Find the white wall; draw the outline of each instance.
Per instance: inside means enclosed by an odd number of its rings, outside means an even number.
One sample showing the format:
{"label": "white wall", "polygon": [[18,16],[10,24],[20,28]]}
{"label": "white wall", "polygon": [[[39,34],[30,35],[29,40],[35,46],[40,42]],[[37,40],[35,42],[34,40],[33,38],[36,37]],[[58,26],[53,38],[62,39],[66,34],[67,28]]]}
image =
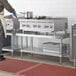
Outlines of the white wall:
{"label": "white wall", "polygon": [[[76,14],[76,0],[8,0],[16,10],[18,14],[18,12],[30,11],[33,11],[34,16],[42,15],[56,17],[68,17],[69,19],[69,24],[76,23],[76,16],[75,18]],[[6,10],[5,12],[7,13]]]}
{"label": "white wall", "polygon": [[[47,16],[58,17],[68,17],[69,21],[69,25],[74,24],[72,23],[76,23],[76,0],[8,0],[16,10],[17,13],[21,12],[32,11],[35,17],[36,16],[43,15]],[[35,39],[34,43],[36,43],[35,47],[36,45],[41,46],[39,43],[40,43],[40,39],[38,40]],[[6,14],[11,14],[6,11],[5,12],[5,13]]]}

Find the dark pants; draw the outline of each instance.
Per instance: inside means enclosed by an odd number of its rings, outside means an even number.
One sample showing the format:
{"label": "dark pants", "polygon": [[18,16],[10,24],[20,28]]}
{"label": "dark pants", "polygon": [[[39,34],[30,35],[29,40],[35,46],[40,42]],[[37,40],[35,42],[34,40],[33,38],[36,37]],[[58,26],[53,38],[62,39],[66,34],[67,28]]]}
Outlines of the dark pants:
{"label": "dark pants", "polygon": [[2,53],[2,49],[3,45],[4,34],[2,24],[0,21],[0,53]]}

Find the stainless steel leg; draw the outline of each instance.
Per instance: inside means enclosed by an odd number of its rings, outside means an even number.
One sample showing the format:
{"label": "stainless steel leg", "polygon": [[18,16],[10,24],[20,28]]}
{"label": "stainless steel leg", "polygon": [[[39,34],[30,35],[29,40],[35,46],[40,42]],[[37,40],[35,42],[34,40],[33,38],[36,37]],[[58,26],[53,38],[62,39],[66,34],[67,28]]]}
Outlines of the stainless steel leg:
{"label": "stainless steel leg", "polygon": [[18,36],[16,36],[16,40],[15,41],[17,46],[15,47],[19,48],[18,45]]}
{"label": "stainless steel leg", "polygon": [[[33,51],[33,37],[31,37],[31,44],[30,42],[31,46],[31,51]],[[33,56],[33,53],[30,54]]]}
{"label": "stainless steel leg", "polygon": [[31,46],[31,50],[33,50],[33,37],[31,37],[31,44],[30,42]]}
{"label": "stainless steel leg", "polygon": [[26,37],[26,48],[28,48],[28,37]]}
{"label": "stainless steel leg", "polygon": [[16,34],[17,33],[13,32],[11,37],[13,38],[11,38],[12,42],[11,47],[13,51],[12,50],[12,55],[13,57],[13,53],[16,48],[17,48],[17,43]]}
{"label": "stainless steel leg", "polygon": [[76,67],[76,60],[74,58],[73,66]]}
{"label": "stainless steel leg", "polygon": [[61,55],[59,63],[62,64],[62,57]]}
{"label": "stainless steel leg", "polygon": [[21,48],[20,56],[23,60],[23,57],[22,52],[23,54],[22,50]]}
{"label": "stainless steel leg", "polygon": [[13,52],[12,50],[11,55],[13,58]]}
{"label": "stainless steel leg", "polygon": [[21,36],[21,55],[20,53],[21,57],[22,59],[23,57],[22,53],[23,47],[23,36]]}
{"label": "stainless steel leg", "polygon": [[11,52],[11,56],[13,56],[13,44],[14,46],[13,41],[13,35],[12,33],[11,40],[11,45],[12,51]]}
{"label": "stainless steel leg", "polygon": [[62,39],[61,37],[60,46],[60,64],[62,64]]}

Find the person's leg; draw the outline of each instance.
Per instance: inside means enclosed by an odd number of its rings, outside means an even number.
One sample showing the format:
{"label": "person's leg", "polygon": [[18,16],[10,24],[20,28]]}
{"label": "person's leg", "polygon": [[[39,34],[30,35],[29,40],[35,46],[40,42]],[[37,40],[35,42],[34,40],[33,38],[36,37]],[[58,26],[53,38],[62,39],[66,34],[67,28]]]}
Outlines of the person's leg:
{"label": "person's leg", "polygon": [[0,55],[2,53],[3,41],[2,37],[0,37]]}
{"label": "person's leg", "polygon": [[3,28],[1,22],[0,23],[0,61],[5,60],[5,58],[2,54],[2,50],[3,44],[4,35]]}
{"label": "person's leg", "polygon": [[0,55],[2,53],[3,41],[4,36],[3,35],[3,30],[1,22],[0,23]]}

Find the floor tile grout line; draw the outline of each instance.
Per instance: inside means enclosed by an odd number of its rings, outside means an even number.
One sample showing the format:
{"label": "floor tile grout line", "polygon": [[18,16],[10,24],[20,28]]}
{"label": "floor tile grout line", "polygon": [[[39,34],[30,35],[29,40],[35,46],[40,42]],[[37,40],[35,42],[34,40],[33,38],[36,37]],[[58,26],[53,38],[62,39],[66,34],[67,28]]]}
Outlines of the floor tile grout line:
{"label": "floor tile grout line", "polygon": [[20,73],[28,71],[35,68],[40,66],[41,65],[43,64],[37,64],[35,65],[30,67],[22,70],[18,72],[16,72],[16,74],[20,74]]}
{"label": "floor tile grout line", "polygon": [[25,76],[27,75],[17,74],[17,76]]}

